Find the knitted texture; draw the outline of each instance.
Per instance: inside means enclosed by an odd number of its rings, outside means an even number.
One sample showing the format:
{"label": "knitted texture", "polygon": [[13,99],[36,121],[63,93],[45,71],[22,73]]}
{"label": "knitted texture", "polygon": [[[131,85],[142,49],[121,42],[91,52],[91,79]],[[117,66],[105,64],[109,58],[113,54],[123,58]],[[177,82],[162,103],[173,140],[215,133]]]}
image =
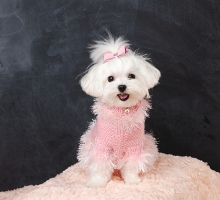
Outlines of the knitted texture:
{"label": "knitted texture", "polygon": [[154,138],[150,135],[145,135],[144,126],[145,119],[148,115],[147,110],[151,107],[148,101],[144,100],[139,101],[136,105],[128,108],[112,107],[97,100],[96,101],[92,108],[94,114],[97,115],[97,119],[93,121],[86,133],[81,138],[81,140],[78,154],[78,158],[80,162],[85,169],[95,169],[99,163],[104,164],[111,169],[121,169],[125,164],[130,165],[136,168],[137,172],[144,172],[153,167],[155,161],[156,161],[158,153]]}

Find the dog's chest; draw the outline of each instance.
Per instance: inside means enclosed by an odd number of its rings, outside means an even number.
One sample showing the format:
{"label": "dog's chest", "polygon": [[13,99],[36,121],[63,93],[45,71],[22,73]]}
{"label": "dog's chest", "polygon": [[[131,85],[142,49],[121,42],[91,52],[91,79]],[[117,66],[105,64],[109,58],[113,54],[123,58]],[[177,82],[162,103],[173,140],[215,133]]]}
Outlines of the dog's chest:
{"label": "dog's chest", "polygon": [[106,145],[109,146],[116,146],[114,147],[121,146],[125,146],[130,145],[134,146],[139,143],[144,134],[144,123],[130,123],[129,121],[125,121],[122,119],[124,118],[120,119],[109,121],[101,119],[96,120],[95,130],[94,130],[96,137],[101,143]]}
{"label": "dog's chest", "polygon": [[96,123],[92,131],[93,138],[95,141],[96,146],[98,146],[102,149],[110,148],[117,154],[122,154],[119,152],[124,151],[128,148],[139,146],[144,140],[144,123],[146,115],[146,110],[143,106],[143,101],[139,101],[137,105],[129,108],[113,108],[102,104],[98,104],[95,111],[97,115]]}

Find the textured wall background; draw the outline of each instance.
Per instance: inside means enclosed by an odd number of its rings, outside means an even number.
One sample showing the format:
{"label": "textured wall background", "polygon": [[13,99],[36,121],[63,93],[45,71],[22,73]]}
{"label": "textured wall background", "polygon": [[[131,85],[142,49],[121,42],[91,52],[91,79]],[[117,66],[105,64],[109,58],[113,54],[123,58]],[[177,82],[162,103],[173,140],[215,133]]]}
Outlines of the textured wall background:
{"label": "textured wall background", "polygon": [[99,39],[106,34],[106,28],[115,36],[125,35],[134,49],[138,48],[141,52],[150,54],[153,63],[162,73],[160,84],[151,91],[153,108],[150,113],[150,118],[146,121],[147,131],[152,130],[159,143],[159,148],[161,152],[185,156],[192,156],[207,162],[215,171],[220,171],[220,122],[220,24],[220,2],[216,0],[106,0],[64,0],[60,1],[56,0],[39,1],[31,0],[0,0],[0,164],[0,191],[7,190],[30,184],[39,184],[61,172],[71,165],[77,162],[76,155],[79,139],[93,117],[89,108],[92,103],[92,98],[83,93],[78,83],[79,79],[78,75],[82,73],[90,63],[87,46],[95,39]]}

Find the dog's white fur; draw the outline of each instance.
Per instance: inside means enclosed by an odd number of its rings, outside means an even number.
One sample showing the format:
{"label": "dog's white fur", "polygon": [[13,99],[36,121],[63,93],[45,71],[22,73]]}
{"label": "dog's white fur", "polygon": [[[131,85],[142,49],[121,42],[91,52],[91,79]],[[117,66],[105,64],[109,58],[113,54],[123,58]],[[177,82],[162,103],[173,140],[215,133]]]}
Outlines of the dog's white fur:
{"label": "dog's white fur", "polygon": [[[157,84],[160,77],[160,72],[150,63],[148,58],[144,55],[141,55],[133,51],[129,47],[128,53],[118,58],[115,58],[103,64],[103,57],[104,53],[109,52],[114,53],[118,51],[121,46],[129,46],[129,43],[121,37],[115,39],[109,35],[109,38],[97,42],[91,46],[91,52],[90,56],[93,62],[91,67],[80,81],[82,89],[88,94],[111,106],[120,107],[128,107],[136,105],[138,102],[146,97],[149,98],[149,89],[153,87]],[[105,164],[96,162],[95,168],[89,170],[91,177],[87,184],[90,187],[100,187],[105,186],[110,179],[114,169],[107,167]],[[130,183],[137,183],[141,181],[137,171],[132,165],[128,164],[121,169],[121,172],[125,182]],[[117,95],[120,93],[118,89],[118,85],[126,85],[126,91],[129,95],[129,98],[125,101],[120,100]],[[128,79],[128,74],[134,74],[136,79]],[[108,82],[108,76],[114,76],[114,81]],[[151,138],[148,139],[153,141]]]}
{"label": "dog's white fur", "polygon": [[[150,60],[146,56],[140,55],[134,52],[130,48],[127,54],[118,58],[113,59],[110,61],[103,64],[103,57],[104,53],[109,52],[117,52],[121,46],[129,46],[129,43],[121,37],[115,40],[111,37],[103,41],[98,41],[95,45],[91,46],[92,49],[91,54],[91,58],[94,64],[80,81],[83,90],[88,94],[94,97],[100,98],[102,102],[104,102],[111,106],[124,107],[129,107],[136,104],[140,100],[147,96],[149,99],[149,94],[148,90],[153,87],[157,84],[160,77],[160,73],[152,64],[148,62]],[[117,97],[118,92],[118,85],[127,85],[126,93],[131,94],[128,100],[124,102]],[[135,74],[136,78],[131,80],[127,79],[129,74]],[[112,82],[108,82],[107,77],[112,76],[116,79]]]}

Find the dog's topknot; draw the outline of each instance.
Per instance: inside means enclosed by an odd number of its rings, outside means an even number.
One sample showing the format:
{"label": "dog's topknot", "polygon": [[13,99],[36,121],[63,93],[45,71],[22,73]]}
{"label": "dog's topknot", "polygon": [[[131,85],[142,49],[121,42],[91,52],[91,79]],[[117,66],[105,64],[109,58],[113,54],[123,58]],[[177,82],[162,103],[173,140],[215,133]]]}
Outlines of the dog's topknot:
{"label": "dog's topknot", "polygon": [[90,58],[92,59],[93,63],[96,63],[103,62],[103,57],[105,53],[109,52],[114,54],[114,53],[118,52],[119,49],[123,46],[129,46],[129,44],[127,40],[126,40],[122,37],[116,38],[118,39],[113,38],[113,36],[109,35],[108,38],[105,38],[101,41],[94,41],[96,42],[88,47],[91,49],[90,54]]}

